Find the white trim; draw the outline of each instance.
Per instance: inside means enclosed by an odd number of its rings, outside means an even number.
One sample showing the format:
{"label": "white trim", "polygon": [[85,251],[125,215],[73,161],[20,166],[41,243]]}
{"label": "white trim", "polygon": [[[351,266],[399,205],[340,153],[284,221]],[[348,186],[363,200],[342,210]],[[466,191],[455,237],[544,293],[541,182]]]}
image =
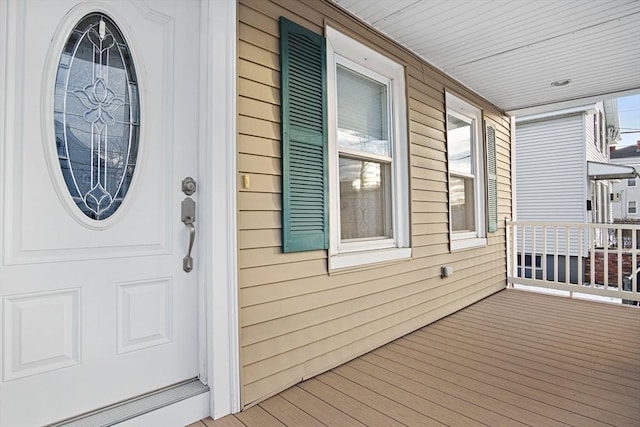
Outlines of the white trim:
{"label": "white trim", "polygon": [[377,250],[368,250],[363,252],[343,253],[332,256],[329,259],[329,270],[335,270],[359,266],[402,260],[411,258],[412,252],[412,248],[397,248],[393,248]]}
{"label": "white trim", "polygon": [[13,159],[13,144],[7,143],[17,138],[15,126],[15,89],[17,82],[17,71],[23,63],[19,54],[18,41],[10,42],[12,35],[22,41],[24,31],[17,31],[18,23],[18,13],[16,9],[20,7],[24,8],[24,4],[19,4],[15,2],[1,1],[0,6],[0,169],[0,268],[9,261],[9,255],[11,248],[8,242],[13,241],[13,228],[10,221],[13,206],[9,206],[8,197],[14,185],[12,170],[12,162],[8,159]]}
{"label": "white trim", "polygon": [[[327,26],[325,32],[327,43],[327,81],[329,160],[330,239],[329,262],[329,270],[390,261],[411,257],[409,233],[409,198],[407,116],[405,71],[404,66],[360,43],[332,28]],[[392,184],[393,238],[340,242],[339,181],[335,172],[338,168],[337,123],[336,117],[337,99],[335,94],[336,82],[336,67],[338,63],[383,83],[386,79],[390,93],[390,124],[392,128],[390,135],[392,146]],[[364,154],[364,156],[385,162],[391,160],[387,157]],[[362,153],[357,154],[362,157]]]}
{"label": "white trim", "polygon": [[487,246],[487,238],[479,238],[475,237],[473,238],[462,239],[456,240],[451,240],[451,251],[454,251],[478,247]]}
{"label": "white trim", "polygon": [[[465,174],[454,172],[448,166],[447,171],[449,186],[449,225],[450,247],[451,251],[487,245],[486,234],[486,205],[485,152],[485,148],[482,115],[481,109],[472,105],[448,91],[445,91],[445,115],[451,115],[474,123],[473,128],[474,132],[471,149],[472,153],[474,188],[474,221],[475,230],[468,232],[454,232],[452,227],[451,188],[450,184],[452,175],[463,178]],[[449,141],[447,136],[447,157],[450,153]],[[448,127],[448,118],[445,116],[446,122]]]}
{"label": "white trim", "polygon": [[207,224],[201,233],[200,247],[203,247],[201,280],[206,308],[206,319],[201,319],[202,332],[200,336],[205,335],[206,349],[201,349],[200,354],[206,353],[206,360],[200,365],[205,369],[201,373],[202,380],[210,386],[210,416],[215,419],[240,410],[240,382],[237,272],[236,174],[236,0],[215,1],[201,1],[202,58],[206,58],[202,65],[201,77],[203,97],[201,101],[200,190],[201,209]]}
{"label": "white trim", "polygon": [[517,124],[523,124],[534,121],[545,120],[550,118],[554,118],[569,115],[574,115],[587,113],[591,111],[596,109],[596,104],[590,104],[586,105],[578,106],[575,107],[561,110],[557,110],[536,114],[524,116],[514,116]]}
{"label": "white trim", "polygon": [[523,116],[544,113],[544,112],[567,109],[586,104],[600,102],[600,101],[635,95],[640,93],[640,88],[633,89],[616,92],[607,93],[581,98],[534,106],[514,109],[506,111],[505,113],[511,116]]}

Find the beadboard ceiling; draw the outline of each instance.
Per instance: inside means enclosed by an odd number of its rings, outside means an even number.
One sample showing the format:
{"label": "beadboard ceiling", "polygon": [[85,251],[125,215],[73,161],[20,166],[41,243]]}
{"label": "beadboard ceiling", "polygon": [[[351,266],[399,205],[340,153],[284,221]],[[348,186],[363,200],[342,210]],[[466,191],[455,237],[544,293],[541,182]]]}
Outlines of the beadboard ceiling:
{"label": "beadboard ceiling", "polygon": [[[607,98],[640,93],[640,0],[333,0],[339,5],[414,52],[425,60],[508,112],[518,115],[574,106]],[[567,79],[572,81],[567,86],[555,87],[550,83]]]}

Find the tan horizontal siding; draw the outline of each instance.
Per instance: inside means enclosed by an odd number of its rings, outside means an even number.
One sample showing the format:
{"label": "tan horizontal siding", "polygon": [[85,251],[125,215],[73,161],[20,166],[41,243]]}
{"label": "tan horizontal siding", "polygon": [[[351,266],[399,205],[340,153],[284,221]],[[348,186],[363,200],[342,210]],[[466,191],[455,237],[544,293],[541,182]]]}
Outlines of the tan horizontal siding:
{"label": "tan horizontal siding", "polygon": [[238,149],[239,153],[246,154],[261,155],[259,156],[280,158],[281,154],[281,145],[279,140],[269,139],[248,135],[241,135],[238,136]]}
{"label": "tan horizontal siding", "polygon": [[[326,278],[322,275],[285,281],[268,282],[266,278],[260,287],[255,282],[252,287],[247,286],[239,289],[246,308],[253,307],[245,313],[259,316],[262,303],[286,300],[290,303],[295,298],[313,294],[328,301],[328,304],[341,300],[353,299],[378,292],[423,278],[439,276],[439,265],[449,262],[453,266],[460,278],[471,276],[487,266],[477,263],[472,258],[482,250],[475,249],[468,252],[469,257],[459,258],[452,261],[450,255],[446,253],[441,253],[423,257],[412,262],[399,263],[382,270],[373,269],[361,272],[347,273]],[[425,287],[444,285],[448,285],[450,281],[438,281],[434,283],[424,283]],[[496,248],[485,256],[500,258],[501,249]],[[308,303],[320,307],[320,300],[315,301],[307,300],[304,304]],[[307,310],[302,306],[285,308],[285,310]],[[259,323],[261,318],[251,322],[248,316],[244,324]],[[397,283],[389,284],[389,279],[397,279]],[[295,254],[286,254],[287,258]],[[295,302],[302,301],[302,299],[296,299]],[[297,264],[298,260],[290,261]]]}
{"label": "tan horizontal siding", "polygon": [[[242,385],[242,406],[251,405],[303,379],[332,367],[449,314],[504,287],[506,267],[503,218],[510,215],[510,120],[491,105],[376,32],[369,29],[328,2],[317,0],[240,0],[238,31],[238,218]],[[411,260],[331,274],[327,270],[327,251],[316,251],[286,254],[281,253],[282,220],[278,22],[281,15],[321,35],[325,22],[405,65],[407,73],[407,111],[409,137],[411,237],[413,252]],[[489,246],[455,253],[449,251],[448,183],[445,123],[445,90],[450,90],[482,108],[485,115],[497,128],[500,229],[489,236]],[[454,275],[446,280],[440,277],[441,265],[453,265]],[[249,181],[248,189],[243,186],[245,175]]]}
{"label": "tan horizontal siding", "polygon": [[[362,327],[351,327],[347,332],[328,337],[314,343],[310,346],[304,348],[304,356],[301,364],[289,368],[305,379],[326,370],[327,365],[341,364],[353,358],[355,353],[366,352],[405,334],[406,329],[414,330],[425,324],[432,322],[449,314],[452,308],[456,311],[475,301],[496,292],[495,287],[491,287],[471,292],[469,286],[462,291],[454,292],[446,291],[444,297],[398,311],[391,315],[369,323]],[[273,371],[272,377],[278,378],[282,374],[280,362],[278,358],[263,360],[257,368],[263,374]],[[262,394],[265,390],[265,381],[250,382],[245,378],[247,392],[249,395]],[[288,367],[291,361],[289,360],[283,364]],[[292,354],[297,355],[297,351]],[[309,357],[315,354],[313,358]]]}

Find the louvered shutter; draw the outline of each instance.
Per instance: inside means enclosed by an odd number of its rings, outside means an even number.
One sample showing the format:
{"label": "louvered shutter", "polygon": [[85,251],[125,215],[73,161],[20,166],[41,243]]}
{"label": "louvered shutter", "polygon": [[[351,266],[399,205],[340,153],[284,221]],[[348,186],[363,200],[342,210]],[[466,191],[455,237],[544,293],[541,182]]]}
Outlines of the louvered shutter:
{"label": "louvered shutter", "polygon": [[488,184],[487,188],[488,194],[487,198],[488,202],[488,232],[495,232],[498,228],[498,206],[497,183],[496,143],[496,131],[494,126],[486,125],[487,151],[487,168]]}
{"label": "louvered shutter", "polygon": [[281,97],[282,176],[283,212],[283,252],[293,252],[322,249],[327,249],[329,241],[328,228],[328,190],[326,98],[326,58],[324,38],[282,17],[280,21]]}

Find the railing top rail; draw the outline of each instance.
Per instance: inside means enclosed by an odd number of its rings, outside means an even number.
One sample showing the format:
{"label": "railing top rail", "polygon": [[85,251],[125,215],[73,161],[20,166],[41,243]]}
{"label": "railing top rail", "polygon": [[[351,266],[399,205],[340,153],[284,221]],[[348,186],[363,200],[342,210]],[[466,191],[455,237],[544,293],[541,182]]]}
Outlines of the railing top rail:
{"label": "railing top rail", "polygon": [[601,229],[606,228],[611,229],[640,230],[640,224],[609,223],[591,223],[569,222],[539,221],[520,221],[506,220],[506,225],[525,226],[550,227],[588,228]]}

